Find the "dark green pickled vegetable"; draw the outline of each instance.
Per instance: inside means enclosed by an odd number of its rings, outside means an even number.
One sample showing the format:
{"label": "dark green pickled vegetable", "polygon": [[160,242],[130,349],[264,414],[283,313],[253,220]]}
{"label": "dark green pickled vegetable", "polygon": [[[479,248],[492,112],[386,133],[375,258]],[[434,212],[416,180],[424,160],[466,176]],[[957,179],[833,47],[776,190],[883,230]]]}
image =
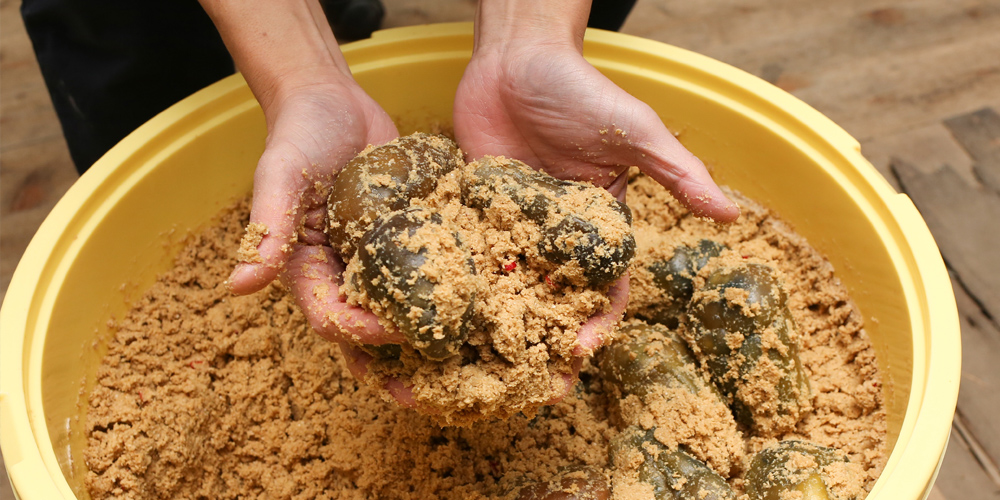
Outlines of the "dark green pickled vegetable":
{"label": "dark green pickled vegetable", "polygon": [[581,466],[563,468],[549,481],[544,482],[518,483],[502,498],[512,500],[609,500],[611,493],[607,480],[602,471],[593,467]]}
{"label": "dark green pickled vegetable", "polygon": [[722,399],[715,387],[705,381],[696,368],[696,361],[684,341],[674,333],[661,325],[650,325],[643,323],[633,323],[624,327],[619,331],[623,338],[601,350],[599,356],[599,368],[602,378],[617,385],[623,393],[643,397],[656,385],[666,385],[672,387],[681,387],[694,394],[698,394],[707,387],[721,403]]}
{"label": "dark green pickled vegetable", "polygon": [[673,328],[678,327],[680,317],[686,309],[693,293],[693,278],[708,262],[711,258],[716,257],[727,247],[712,240],[701,239],[696,246],[678,246],[670,259],[654,262],[647,267],[653,278],[653,283],[662,293],[664,300],[643,314],[651,321]]}
{"label": "dark green pickled vegetable", "polygon": [[610,283],[623,275],[635,253],[635,240],[630,230],[616,243],[609,242],[601,235],[595,220],[618,220],[630,227],[632,222],[631,210],[624,204],[596,193],[584,213],[572,213],[563,206],[560,198],[589,189],[586,184],[557,179],[515,160],[484,157],[476,162],[476,167],[463,186],[463,199],[467,206],[483,209],[491,207],[498,197],[509,198],[526,218],[539,226],[543,235],[537,249],[544,259],[559,265],[574,261],[579,264],[583,275],[583,286],[600,286]]}
{"label": "dark green pickled vegetable", "polygon": [[[838,462],[849,463],[847,459],[832,449],[802,441],[788,440],[761,451],[754,457],[746,476],[746,490],[750,500],[780,500],[790,497],[792,492],[802,495],[793,497],[803,500],[857,500],[859,495],[847,494],[839,496],[832,492],[829,485],[832,483],[823,468]],[[797,453],[806,457],[796,457]],[[801,466],[807,462],[810,466]]]}
{"label": "dark green pickled vegetable", "polygon": [[[623,275],[635,253],[635,239],[630,233],[619,246],[611,244],[601,237],[596,226],[576,215],[572,214],[566,216],[556,225],[543,229],[543,238],[539,244],[539,252],[546,260],[561,264],[574,260],[581,266],[588,286],[598,286],[610,283]],[[631,220],[630,212],[626,205],[617,202],[611,207],[624,219]]]}
{"label": "dark green pickled vegetable", "polygon": [[329,227],[327,232],[331,246],[347,259],[354,253],[359,239],[375,220],[384,215],[408,207],[411,199],[427,196],[436,188],[438,179],[443,175],[459,167],[462,163],[457,146],[448,137],[418,133],[403,137],[358,156],[346,164],[334,180],[328,202]]}
{"label": "dark green pickled vegetable", "polygon": [[[802,409],[809,401],[809,385],[798,355],[798,346],[791,340],[790,329],[796,328],[786,305],[786,295],[773,269],[765,265],[752,263],[736,267],[718,266],[707,277],[704,287],[696,292],[689,308],[689,319],[692,323],[695,349],[724,395],[731,400],[731,406],[737,421],[763,432],[791,430],[800,418]],[[739,289],[734,295],[746,297],[733,302],[727,299],[727,289]]]}
{"label": "dark green pickled vegetable", "polygon": [[476,162],[476,167],[463,187],[463,198],[466,205],[475,208],[489,208],[498,194],[510,198],[528,219],[541,226],[546,225],[551,213],[557,212],[555,199],[564,195],[570,191],[580,191],[586,188],[583,184],[557,179],[540,171],[535,170],[516,160],[508,159],[502,163],[499,158],[485,157]]}
{"label": "dark green pickled vegetable", "polygon": [[[360,270],[354,275],[355,285],[364,290],[370,300],[381,304],[412,346],[430,360],[442,360],[458,353],[459,348],[466,339],[473,312],[474,288],[470,283],[475,271],[471,256],[463,249],[457,233],[445,224],[440,215],[424,208],[412,207],[379,219],[360,241],[357,254]],[[438,283],[430,278],[421,268],[431,259],[452,259],[436,264],[460,270],[463,275],[457,279],[470,281],[463,286],[458,283],[452,283],[462,296],[458,297],[466,306],[458,313],[444,319],[440,311],[444,306],[435,302],[434,291]],[[416,251],[412,251],[413,238],[418,232],[453,251],[446,254],[428,255],[428,247],[422,246]]]}
{"label": "dark green pickled vegetable", "polygon": [[623,467],[628,461],[627,456],[637,451],[643,454],[643,462],[639,465],[638,475],[639,481],[649,484],[653,487],[654,500],[733,500],[737,497],[729,484],[703,462],[692,456],[681,448],[670,450],[655,439],[653,428],[647,431],[634,426],[626,429],[612,440],[609,447],[611,463],[618,467]]}

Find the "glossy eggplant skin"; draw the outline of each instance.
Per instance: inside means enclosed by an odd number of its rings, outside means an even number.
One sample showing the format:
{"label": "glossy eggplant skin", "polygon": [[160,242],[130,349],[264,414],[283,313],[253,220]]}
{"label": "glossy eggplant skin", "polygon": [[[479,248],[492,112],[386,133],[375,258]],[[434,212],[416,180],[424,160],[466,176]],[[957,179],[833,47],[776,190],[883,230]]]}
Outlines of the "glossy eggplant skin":
{"label": "glossy eggplant skin", "polygon": [[353,256],[359,240],[378,218],[388,214],[408,207],[411,199],[427,196],[435,189],[439,178],[462,165],[461,153],[453,141],[443,136],[417,133],[399,138],[387,144],[362,153],[346,164],[335,177],[327,202],[328,216],[327,236],[331,245],[346,260]]}
{"label": "glossy eggplant skin", "polygon": [[649,321],[665,325],[670,328],[676,328],[689,303],[693,294],[693,279],[711,258],[719,256],[727,247],[723,244],[703,238],[694,246],[681,245],[676,248],[672,256],[668,259],[653,262],[646,267],[652,275],[653,283],[663,296],[662,302],[643,314]]}
{"label": "glossy eggplant skin", "polygon": [[[609,284],[623,275],[635,253],[635,242],[631,235],[619,245],[611,244],[601,237],[595,225],[577,215],[572,214],[564,216],[556,225],[544,228],[542,240],[539,244],[539,251],[542,256],[553,263],[562,264],[574,260],[579,264],[583,271],[587,286],[601,286]],[[625,205],[610,205],[624,219],[624,211],[629,210]]]}
{"label": "glossy eggplant skin", "polygon": [[575,182],[557,179],[542,172],[535,170],[516,160],[503,158],[485,157],[476,161],[476,166],[463,188],[463,199],[467,206],[483,209],[491,206],[498,195],[507,197],[516,205],[526,218],[540,226],[546,225],[551,214],[557,212],[556,199],[565,195],[569,192],[582,190],[585,186]]}
{"label": "glossy eggplant skin", "polygon": [[697,362],[684,340],[674,332],[662,326],[636,322],[623,326],[619,331],[619,340],[601,350],[599,354],[598,365],[602,379],[617,386],[623,395],[635,395],[644,398],[654,386],[661,385],[672,387],[681,387],[693,394],[698,394],[707,389],[722,403],[722,398],[717,389],[705,380],[697,370]]}
{"label": "glossy eggplant skin", "polygon": [[631,210],[624,203],[607,197],[593,196],[586,211],[571,213],[562,206],[560,199],[584,191],[588,186],[582,183],[557,179],[515,160],[503,158],[484,157],[476,162],[476,167],[463,186],[463,200],[470,208],[489,209],[499,197],[509,199],[525,217],[541,229],[542,237],[538,244],[538,250],[541,257],[557,265],[575,261],[581,267],[583,278],[579,285],[588,286],[601,286],[609,284],[623,275],[635,254],[635,239],[630,230],[617,241],[613,242],[603,237],[597,225],[598,220],[617,220],[630,227],[632,222]]}
{"label": "glossy eggplant skin", "polygon": [[730,404],[737,421],[758,431],[770,434],[791,430],[800,418],[810,401],[810,391],[807,378],[798,355],[798,346],[792,339],[795,326],[786,304],[787,296],[775,271],[767,265],[751,263],[737,266],[718,265],[706,276],[704,286],[697,289],[688,310],[689,332],[693,337],[693,348]]}
{"label": "glossy eggplant skin", "polygon": [[501,497],[505,500],[608,500],[611,495],[610,487],[604,473],[595,467],[583,466],[574,466],[561,469],[553,478],[545,482],[534,482],[518,484],[509,492]]}
{"label": "glossy eggplant skin", "polygon": [[[849,462],[833,449],[798,440],[786,440],[759,452],[753,459],[746,475],[746,489],[750,500],[781,500],[790,496],[804,500],[857,500],[857,496],[842,497],[833,493],[828,485],[832,483],[823,468],[837,462]],[[795,454],[802,455],[809,458],[804,460]],[[805,463],[810,463],[810,466],[801,466]]]}
{"label": "glossy eggplant skin", "polygon": [[642,453],[642,461],[639,466],[638,481],[652,485],[654,500],[735,500],[736,494],[725,480],[704,463],[680,448],[670,450],[654,438],[654,429],[644,430],[634,425],[626,429],[613,439],[609,447],[611,463],[620,468],[629,461],[627,455],[637,452]]}
{"label": "glossy eggplant skin", "polygon": [[[357,253],[360,270],[354,277],[356,287],[363,289],[369,300],[379,303],[388,311],[393,322],[415,349],[431,360],[443,360],[456,354],[467,337],[474,309],[475,294],[472,290],[462,297],[466,305],[462,314],[454,321],[441,322],[438,314],[440,306],[435,300],[435,287],[439,285],[420,268],[436,256],[429,255],[426,245],[414,251],[408,242],[420,231],[425,231],[439,242],[461,252],[462,245],[457,233],[444,222],[440,215],[425,208],[413,207],[381,217],[361,240]],[[465,250],[464,258],[452,264],[462,273],[461,279],[470,278],[476,274],[472,257]]]}

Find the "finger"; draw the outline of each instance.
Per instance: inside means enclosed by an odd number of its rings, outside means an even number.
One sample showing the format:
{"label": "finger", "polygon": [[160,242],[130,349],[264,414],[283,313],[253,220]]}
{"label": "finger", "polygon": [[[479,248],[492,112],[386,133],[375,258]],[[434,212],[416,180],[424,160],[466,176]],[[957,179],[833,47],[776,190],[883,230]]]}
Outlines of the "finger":
{"label": "finger", "polygon": [[324,229],[326,221],[326,203],[324,202],[316,206],[305,211],[302,228],[300,226],[297,242],[309,245],[314,245],[319,246],[327,244],[328,239]]}
{"label": "finger", "polygon": [[615,179],[606,189],[619,201],[623,203],[626,201],[627,187],[629,175],[629,170],[627,169],[618,175]]}
{"label": "finger", "polygon": [[[402,406],[408,408],[414,408],[418,406],[418,403],[411,387],[406,386],[404,383],[396,379],[390,378],[385,384],[385,388],[396,401]],[[426,414],[431,411],[425,408],[421,411]]]}
{"label": "finger", "polygon": [[367,364],[374,358],[358,347],[347,342],[338,342],[340,348],[348,369],[355,378],[363,382],[368,372]]}
{"label": "finger", "polygon": [[253,201],[250,217],[250,227],[261,228],[260,240],[253,255],[237,265],[229,279],[229,286],[236,294],[248,294],[259,290],[275,279],[288,258],[291,240],[297,228],[301,214],[302,195],[308,186],[307,182],[301,174],[302,170],[309,167],[309,160],[299,151],[284,141],[265,150],[258,163],[254,178]]}
{"label": "finger", "polygon": [[623,165],[634,165],[672,192],[677,199],[698,216],[709,217],[720,222],[730,222],[739,218],[739,207],[727,198],[712,179],[704,163],[688,151],[667,128],[653,109],[643,102],[623,92],[608,94],[616,97],[603,103],[611,109],[609,124],[601,129],[602,143],[607,145],[610,156],[602,159],[602,163],[612,162]]}
{"label": "finger", "polygon": [[737,204],[730,200],[712,180],[703,163],[678,144],[665,146],[662,154],[647,154],[648,161],[640,162],[638,166],[645,173],[664,186],[696,216],[710,218],[718,222],[732,222],[739,218],[740,210]]}
{"label": "finger", "polygon": [[337,281],[344,271],[344,266],[329,247],[306,246],[298,245],[281,275],[283,284],[289,288],[310,324],[317,333],[331,341],[348,341],[359,344],[370,344],[400,343],[405,340],[398,330],[385,328],[374,314],[358,307],[347,304],[341,296]]}
{"label": "finger", "polygon": [[[340,342],[339,344],[347,365],[348,369],[356,379],[364,381],[368,371],[368,364],[372,361],[373,357],[361,349],[356,346],[346,342]],[[385,382],[384,387],[395,400],[402,406],[408,408],[414,408],[418,406],[415,395],[413,393],[412,388],[407,386],[402,382],[397,379],[391,378]]]}
{"label": "finger", "polygon": [[565,398],[573,388],[578,379],[579,373],[582,367],[583,358],[575,358],[571,366],[571,372],[558,374],[553,377],[552,382],[557,393],[557,395],[545,403],[547,405],[555,404]]}
{"label": "finger", "polygon": [[577,337],[577,344],[573,352],[573,356],[589,356],[602,345],[605,338],[614,331],[624,314],[628,300],[629,285],[628,272],[612,284],[609,289],[608,294],[611,303],[609,309],[592,317],[582,325]]}
{"label": "finger", "polygon": [[724,194],[711,177],[704,163],[685,148],[664,125],[651,107],[629,96],[627,105],[618,106],[618,122],[625,125],[614,127],[613,151],[619,156],[613,159],[618,163],[636,165],[643,172],[671,191],[673,195],[696,215],[711,218],[719,222],[730,222],[739,218],[739,207]]}

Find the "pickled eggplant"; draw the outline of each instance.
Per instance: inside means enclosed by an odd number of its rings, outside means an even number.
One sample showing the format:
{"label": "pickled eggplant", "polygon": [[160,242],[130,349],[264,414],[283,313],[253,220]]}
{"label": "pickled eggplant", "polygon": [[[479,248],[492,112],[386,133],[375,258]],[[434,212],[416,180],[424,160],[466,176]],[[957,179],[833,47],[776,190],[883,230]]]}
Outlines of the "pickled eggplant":
{"label": "pickled eggplant", "polygon": [[[349,265],[349,273],[357,264],[358,270],[352,275],[356,288],[363,290],[369,301],[379,305],[415,349],[431,360],[442,360],[456,354],[467,337],[473,313],[475,296],[474,263],[468,251],[463,248],[458,235],[437,213],[421,207],[411,207],[379,219],[360,241],[356,261]],[[448,286],[454,293],[446,298],[434,292],[441,286]]]}
{"label": "pickled eggplant", "polygon": [[550,481],[540,482],[522,483],[518,484],[502,497],[506,500],[609,500],[611,493],[606,477],[603,472],[597,468],[585,466],[575,466],[562,469]]}
{"label": "pickled eggplant", "polygon": [[[610,283],[623,275],[635,253],[635,241],[631,229],[631,211],[626,205],[601,192],[586,193],[588,186],[582,183],[557,179],[534,169],[519,161],[502,158],[484,157],[476,162],[476,167],[463,185],[463,201],[471,208],[488,209],[500,199],[509,199],[525,217],[542,229],[542,238],[538,245],[539,254],[545,259],[557,265],[574,262],[579,265],[582,277],[568,279],[574,284],[586,286],[600,286]],[[619,234],[609,237],[599,230],[597,221],[619,223]],[[566,204],[572,198],[580,198],[579,193],[585,193],[581,210],[570,210]],[[574,202],[579,206],[581,199]]]}
{"label": "pickled eggplant", "polygon": [[[545,259],[560,265],[574,260],[581,267],[585,286],[601,286],[612,282],[623,275],[635,253],[635,241],[631,233],[618,245],[612,244],[602,237],[596,225],[574,214],[570,214],[561,219],[557,224],[543,229],[543,237],[539,245],[539,252]],[[616,203],[610,207],[624,219],[629,220],[627,206]]]}
{"label": "pickled eggplant", "polygon": [[624,395],[632,394],[643,398],[655,385],[665,385],[673,387],[681,387],[694,394],[698,394],[707,387],[721,403],[722,399],[716,388],[709,383],[697,372],[695,359],[684,341],[675,333],[660,325],[651,325],[637,322],[624,326],[619,331],[622,339],[600,350],[598,366],[602,378],[618,386]]}
{"label": "pickled eggplant", "polygon": [[729,401],[737,421],[760,432],[770,434],[791,430],[809,405],[810,390],[791,331],[795,326],[786,304],[786,295],[773,269],[763,264],[750,263],[734,267],[720,264],[710,271],[702,288],[696,289],[688,312],[694,349],[712,376],[713,380]]}
{"label": "pickled eggplant", "polygon": [[334,180],[327,204],[329,219],[327,234],[332,247],[347,261],[354,253],[359,239],[380,216],[408,207],[411,199],[426,196],[434,190],[440,177],[462,165],[460,152],[454,142],[443,136],[417,133],[399,138],[387,144],[362,153],[346,164]]}
{"label": "pickled eggplant", "polygon": [[476,167],[463,185],[463,200],[467,206],[480,209],[489,208],[499,195],[509,198],[529,220],[540,226],[547,225],[550,215],[557,213],[556,199],[572,191],[582,191],[586,185],[569,181],[558,179],[536,170],[517,160],[487,156],[475,161]]}
{"label": "pickled eggplant", "polygon": [[[803,441],[788,440],[761,451],[754,457],[746,476],[746,490],[750,500],[781,500],[787,498],[798,498],[802,500],[858,500],[862,495],[859,481],[850,481],[850,462],[832,449]],[[831,477],[830,471],[839,467],[839,480],[835,482]]]}
{"label": "pickled eggplant", "polygon": [[716,257],[727,247],[720,243],[703,238],[694,246],[680,246],[676,248],[673,255],[667,260],[656,261],[646,266],[653,278],[653,283],[662,294],[662,300],[642,314],[652,322],[663,324],[670,328],[676,328],[693,294],[693,278],[708,262],[711,258]]}
{"label": "pickled eggplant", "polygon": [[654,500],[735,500],[736,494],[725,480],[705,464],[685,451],[682,447],[672,450],[668,449],[654,437],[654,429],[646,430],[634,426],[626,429],[612,440],[609,447],[611,463],[620,469],[627,468],[632,461],[629,456],[637,452],[642,454],[642,460],[638,467],[638,481],[652,486]]}

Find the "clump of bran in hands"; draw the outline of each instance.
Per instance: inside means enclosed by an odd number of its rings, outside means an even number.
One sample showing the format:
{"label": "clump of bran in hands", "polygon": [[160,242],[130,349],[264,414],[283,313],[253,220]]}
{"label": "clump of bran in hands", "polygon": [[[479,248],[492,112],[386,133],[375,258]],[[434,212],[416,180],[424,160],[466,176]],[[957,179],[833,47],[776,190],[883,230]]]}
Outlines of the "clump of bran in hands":
{"label": "clump of bran in hands", "polygon": [[342,291],[349,303],[373,312],[387,329],[400,331],[407,341],[397,345],[358,346],[372,358],[367,365],[366,382],[378,388],[397,380],[406,386],[417,409],[436,416],[443,424],[462,425],[488,418],[506,419],[519,413],[533,414],[538,408],[568,392],[580,359],[593,346],[581,346],[577,336],[591,318],[602,317],[606,335],[620,315],[608,295],[625,272],[634,250],[630,211],[604,190],[588,184],[558,180],[514,160],[489,156],[466,165],[457,147],[443,136],[416,134],[362,152],[337,175],[329,200],[329,239],[347,263]]}

